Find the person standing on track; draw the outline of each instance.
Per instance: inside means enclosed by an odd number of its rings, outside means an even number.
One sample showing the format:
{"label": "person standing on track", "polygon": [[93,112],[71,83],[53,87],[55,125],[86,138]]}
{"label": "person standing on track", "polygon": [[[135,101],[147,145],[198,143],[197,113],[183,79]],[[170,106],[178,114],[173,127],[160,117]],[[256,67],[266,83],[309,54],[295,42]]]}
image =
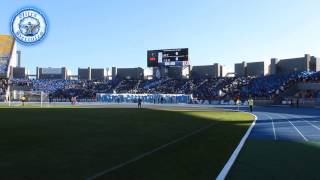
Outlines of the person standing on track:
{"label": "person standing on track", "polygon": [[24,106],[26,101],[26,97],[24,96],[21,97],[22,106]]}
{"label": "person standing on track", "polygon": [[138,98],[138,108],[141,108],[141,104],[142,102],[141,98]]}
{"label": "person standing on track", "polygon": [[253,110],[253,106],[254,102],[252,97],[251,96],[248,100],[248,103],[250,111],[251,113]]}
{"label": "person standing on track", "polygon": [[241,101],[240,102],[240,97],[238,96],[236,100],[236,104],[239,112],[240,109]]}

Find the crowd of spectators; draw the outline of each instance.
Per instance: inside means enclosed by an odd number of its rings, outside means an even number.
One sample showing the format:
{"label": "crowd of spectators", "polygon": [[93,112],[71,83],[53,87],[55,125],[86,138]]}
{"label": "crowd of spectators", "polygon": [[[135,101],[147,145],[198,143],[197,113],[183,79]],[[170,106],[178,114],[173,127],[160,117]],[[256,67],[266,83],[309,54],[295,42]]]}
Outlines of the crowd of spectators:
{"label": "crowd of spectators", "polygon": [[219,95],[219,89],[217,87],[219,83],[219,78],[214,78],[212,79],[204,79],[203,81],[199,80],[196,80],[199,82],[199,86],[194,89],[193,91],[194,97],[198,98],[199,99],[208,99],[216,97]]}
{"label": "crowd of spectators", "polygon": [[95,98],[96,93],[113,93],[113,90],[117,84],[115,81],[91,81],[69,80],[38,80],[18,79],[12,79],[10,83],[13,87],[19,90],[23,89],[31,91],[41,91],[49,94],[51,98],[56,98],[67,99],[73,97],[84,98],[82,99],[89,98]]}
{"label": "crowd of spectators", "polygon": [[184,89],[180,88],[186,83],[187,80],[183,79],[167,79],[157,86],[155,86],[151,88],[146,89],[145,93],[149,93],[151,94],[155,93],[170,94],[185,94]]}
{"label": "crowd of spectators", "polygon": [[140,80],[125,80],[121,81],[115,89],[115,92],[120,94],[123,93],[135,93],[135,91],[140,82]]}
{"label": "crowd of spectators", "polygon": [[267,97],[271,99],[272,98],[279,95],[287,90],[287,89],[300,82],[305,82],[318,81],[320,77],[320,72],[302,72],[298,73],[294,73],[287,75],[271,75],[252,79],[248,85],[243,91],[247,96],[249,94],[255,97]]}
{"label": "crowd of spectators", "polygon": [[17,86],[26,87],[31,90],[34,91],[40,91],[48,93],[52,93],[58,90],[58,89],[62,89],[67,85],[76,83],[78,81],[66,80],[38,80],[20,79],[12,79],[10,83],[13,85]]}
{"label": "crowd of spectators", "polygon": [[[257,98],[267,98],[269,99],[277,96],[293,85],[299,82],[306,82],[315,81],[319,82],[320,78],[320,72],[303,72],[287,75],[271,75],[260,77],[227,77],[213,78],[191,79],[172,79],[168,78],[149,80],[117,80],[95,81],[61,80],[31,80],[13,79],[10,83],[16,86],[23,86],[28,87],[34,91],[42,91],[50,94],[50,97],[55,98],[68,98],[72,97],[85,98],[95,98],[97,93],[111,93],[150,94],[192,94],[194,98],[202,100],[215,100],[228,99],[228,100],[236,98],[246,99],[250,96]],[[0,94],[4,92],[8,85],[6,80],[0,79]]]}

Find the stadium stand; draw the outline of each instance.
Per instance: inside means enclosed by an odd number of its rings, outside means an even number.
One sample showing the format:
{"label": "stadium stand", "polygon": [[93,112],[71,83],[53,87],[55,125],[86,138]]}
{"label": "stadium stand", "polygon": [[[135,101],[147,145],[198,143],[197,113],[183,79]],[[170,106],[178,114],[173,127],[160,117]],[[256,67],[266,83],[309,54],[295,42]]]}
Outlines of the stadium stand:
{"label": "stadium stand", "polygon": [[[97,93],[116,93],[120,94],[124,93],[137,94],[155,94],[159,93],[164,94],[192,94],[194,98],[202,100],[211,100],[232,99],[239,97],[242,99],[246,99],[250,96],[257,98],[272,99],[284,92],[295,84],[303,82],[319,82],[320,76],[319,72],[303,72],[299,73],[294,73],[287,75],[273,75],[257,77],[221,77],[206,79],[172,79],[168,78],[155,80],[120,80],[91,81],[71,80],[35,80],[15,79],[10,82],[16,86],[29,86],[34,91],[43,91],[49,93],[56,98],[68,98],[72,96],[76,96],[79,98],[86,98],[91,99],[95,97]],[[308,97],[312,95],[304,95]]]}
{"label": "stadium stand", "polygon": [[[244,101],[251,97],[264,100],[276,100],[280,101],[286,97],[315,98],[320,97],[319,90],[315,89],[299,91],[296,87],[295,91],[289,91],[299,83],[314,82],[319,82],[320,78],[320,72],[312,72],[304,71],[299,73],[293,73],[285,75],[270,75],[255,77],[226,77],[183,79],[166,78],[147,80],[130,80],[126,79],[102,80],[40,80],[12,79],[11,84],[13,88],[22,89],[31,89],[34,91],[42,91],[50,94],[50,98],[55,99],[60,99],[60,101],[69,101],[71,97],[76,97],[80,100],[88,101],[86,100],[94,101],[98,93],[113,94],[187,94],[192,95],[193,99],[204,101],[209,101],[232,100],[239,98]],[[8,83],[3,80],[1,84],[0,94],[4,92]]]}

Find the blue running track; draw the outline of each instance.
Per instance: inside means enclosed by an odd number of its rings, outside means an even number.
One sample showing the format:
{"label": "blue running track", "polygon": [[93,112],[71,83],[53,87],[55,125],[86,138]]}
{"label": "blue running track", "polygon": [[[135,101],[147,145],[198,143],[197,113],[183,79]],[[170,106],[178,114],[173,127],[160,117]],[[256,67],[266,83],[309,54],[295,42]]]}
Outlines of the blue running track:
{"label": "blue running track", "polygon": [[[319,169],[320,155],[320,109],[314,108],[301,108],[301,109],[286,107],[279,107],[273,106],[271,107],[255,107],[253,112],[257,117],[256,122],[245,144],[238,155],[229,172],[226,179],[267,179],[320,179]],[[248,107],[243,107],[239,110],[248,111]]]}
{"label": "blue running track", "polygon": [[320,109],[311,109],[302,108],[304,109],[289,108],[277,107],[265,108],[257,108],[255,112],[253,112],[258,118],[255,125],[250,134],[249,139],[260,139],[271,140],[300,141],[320,141]]}

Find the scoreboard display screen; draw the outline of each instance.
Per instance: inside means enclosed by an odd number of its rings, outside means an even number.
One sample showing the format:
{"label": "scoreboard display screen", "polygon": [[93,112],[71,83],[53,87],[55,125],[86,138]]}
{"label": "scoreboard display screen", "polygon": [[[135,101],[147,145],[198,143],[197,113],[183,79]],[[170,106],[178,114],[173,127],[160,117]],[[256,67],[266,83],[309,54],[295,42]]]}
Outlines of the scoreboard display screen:
{"label": "scoreboard display screen", "polygon": [[151,50],[147,52],[147,61],[148,67],[157,67],[161,65],[177,65],[184,64],[181,62],[186,62],[189,60],[188,53],[188,48],[182,48],[178,49],[171,49],[155,50]]}
{"label": "scoreboard display screen", "polygon": [[148,51],[147,54],[147,58],[148,58],[147,62],[147,66],[150,67],[158,67],[159,65],[158,58],[159,54],[157,53],[160,53],[156,50],[152,51]]}
{"label": "scoreboard display screen", "polygon": [[164,62],[183,61],[188,61],[188,49],[186,48],[182,49],[171,49],[161,50],[163,51],[163,55],[162,60]]}

